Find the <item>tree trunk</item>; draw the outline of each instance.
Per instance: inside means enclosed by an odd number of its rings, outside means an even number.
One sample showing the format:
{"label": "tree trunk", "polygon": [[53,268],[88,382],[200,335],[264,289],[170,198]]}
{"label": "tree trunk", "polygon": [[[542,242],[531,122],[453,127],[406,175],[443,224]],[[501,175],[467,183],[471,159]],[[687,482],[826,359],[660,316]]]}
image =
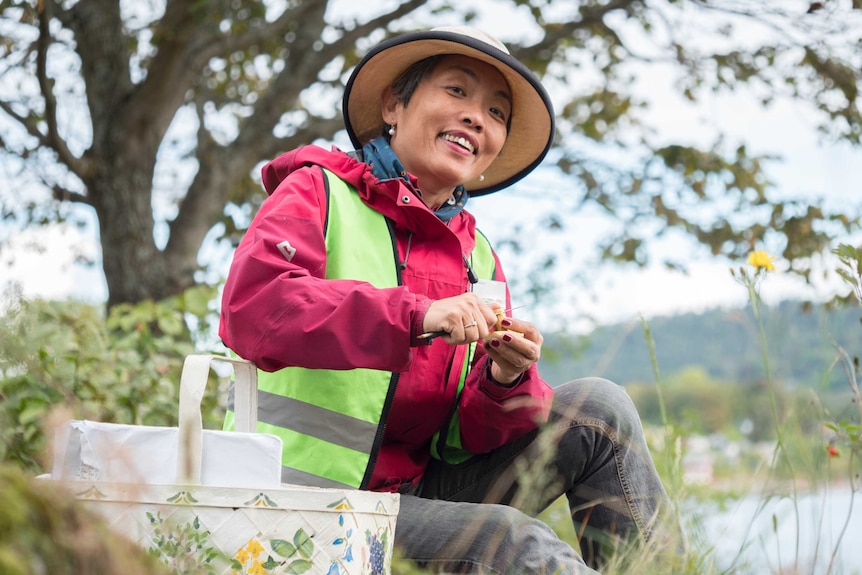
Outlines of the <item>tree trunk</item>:
{"label": "tree trunk", "polygon": [[109,293],[108,305],[141,301],[148,298],[159,299],[170,293],[177,293],[176,287],[182,284],[189,286],[193,284],[192,271],[189,265],[167,266],[162,253],[156,246],[153,235],[153,218],[151,205],[152,163],[145,155],[141,157],[130,157],[124,154],[111,157],[96,163],[96,172],[88,188],[99,221],[100,239],[104,269]]}

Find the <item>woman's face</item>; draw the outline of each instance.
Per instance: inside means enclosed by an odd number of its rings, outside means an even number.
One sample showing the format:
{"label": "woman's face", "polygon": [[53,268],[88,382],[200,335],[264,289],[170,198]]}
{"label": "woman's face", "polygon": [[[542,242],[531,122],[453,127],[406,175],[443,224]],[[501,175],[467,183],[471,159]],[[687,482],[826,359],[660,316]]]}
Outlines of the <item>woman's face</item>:
{"label": "woman's face", "polygon": [[495,159],[504,145],[507,135],[507,125],[511,112],[511,96],[505,79],[493,66],[469,57],[452,55],[443,57],[435,68],[419,83],[407,106],[395,99],[390,90],[386,91],[383,101],[383,119],[397,128],[391,139],[391,146],[407,170],[417,178],[423,199],[429,206],[435,207],[447,199],[457,185],[477,178]]}

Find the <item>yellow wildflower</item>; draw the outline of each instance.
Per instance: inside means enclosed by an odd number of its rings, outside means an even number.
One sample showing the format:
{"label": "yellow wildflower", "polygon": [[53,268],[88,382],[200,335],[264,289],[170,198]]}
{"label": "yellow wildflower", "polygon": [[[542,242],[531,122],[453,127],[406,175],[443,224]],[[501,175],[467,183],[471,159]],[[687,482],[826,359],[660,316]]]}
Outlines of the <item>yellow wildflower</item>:
{"label": "yellow wildflower", "polygon": [[773,262],[776,258],[770,255],[765,251],[758,250],[750,253],[748,259],[748,264],[754,267],[758,270],[762,268],[768,271],[774,271],[775,269]]}
{"label": "yellow wildflower", "polygon": [[247,560],[248,562],[249,556],[249,555],[248,551],[244,548],[242,548],[236,553],[235,557],[240,563],[245,564]]}
{"label": "yellow wildflower", "polygon": [[247,548],[252,557],[256,559],[264,550],[264,549],[257,540],[253,539],[249,541]]}
{"label": "yellow wildflower", "polygon": [[249,575],[265,575],[266,571],[263,567],[260,561],[255,560],[252,566],[248,571]]}

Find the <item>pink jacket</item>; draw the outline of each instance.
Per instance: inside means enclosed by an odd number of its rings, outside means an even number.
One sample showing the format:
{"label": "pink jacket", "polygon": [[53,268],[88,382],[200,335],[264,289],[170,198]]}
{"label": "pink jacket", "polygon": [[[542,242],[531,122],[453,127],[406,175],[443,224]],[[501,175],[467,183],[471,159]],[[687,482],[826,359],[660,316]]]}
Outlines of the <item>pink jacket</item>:
{"label": "pink jacket", "polygon": [[[288,366],[334,369],[369,368],[401,373],[370,489],[393,491],[420,480],[428,460],[431,437],[445,424],[455,400],[459,375],[448,370],[456,353],[464,353],[465,346],[451,346],[439,339],[428,345],[417,345],[425,312],[433,300],[454,296],[470,290],[462,254],[470,254],[475,242],[475,219],[464,210],[445,224],[400,180],[379,182],[366,165],[339,151],[306,146],[278,157],[263,168],[263,183],[270,197],[263,203],[235,253],[223,294],[219,335],[230,349],[269,372]],[[379,289],[361,281],[324,279],[327,261],[324,243],[325,191],[322,172],[316,166],[326,167],[357,189],[365,203],[394,221],[400,261],[405,260],[409,231],[413,233],[401,287]],[[488,379],[487,358],[480,343],[460,400],[462,444],[473,453],[484,453],[517,439],[547,420],[553,393],[533,365],[515,388],[505,388]],[[497,280],[506,281],[497,260]]]}

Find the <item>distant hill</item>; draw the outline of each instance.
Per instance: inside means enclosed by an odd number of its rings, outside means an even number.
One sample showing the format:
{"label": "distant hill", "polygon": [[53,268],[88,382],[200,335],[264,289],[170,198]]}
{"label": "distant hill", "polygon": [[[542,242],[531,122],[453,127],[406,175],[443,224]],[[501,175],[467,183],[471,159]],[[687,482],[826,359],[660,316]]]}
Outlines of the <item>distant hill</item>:
{"label": "distant hill", "polygon": [[[829,370],[836,357],[835,341],[852,356],[862,356],[862,309],[855,307],[828,310],[822,306],[814,306],[804,311],[802,302],[788,301],[776,306],[761,308],[769,353],[769,364],[773,379],[780,380],[787,386],[847,386],[847,380],[841,365]],[[661,374],[672,374],[686,367],[699,366],[715,379],[744,382],[762,379],[765,371],[758,331],[750,306],[741,309],[719,310],[653,318],[648,323],[655,345],[655,354]],[[553,385],[586,375],[602,376],[622,384],[654,381],[652,362],[641,322],[599,327],[587,336],[564,338],[558,335],[546,335],[540,369],[544,378]]]}

